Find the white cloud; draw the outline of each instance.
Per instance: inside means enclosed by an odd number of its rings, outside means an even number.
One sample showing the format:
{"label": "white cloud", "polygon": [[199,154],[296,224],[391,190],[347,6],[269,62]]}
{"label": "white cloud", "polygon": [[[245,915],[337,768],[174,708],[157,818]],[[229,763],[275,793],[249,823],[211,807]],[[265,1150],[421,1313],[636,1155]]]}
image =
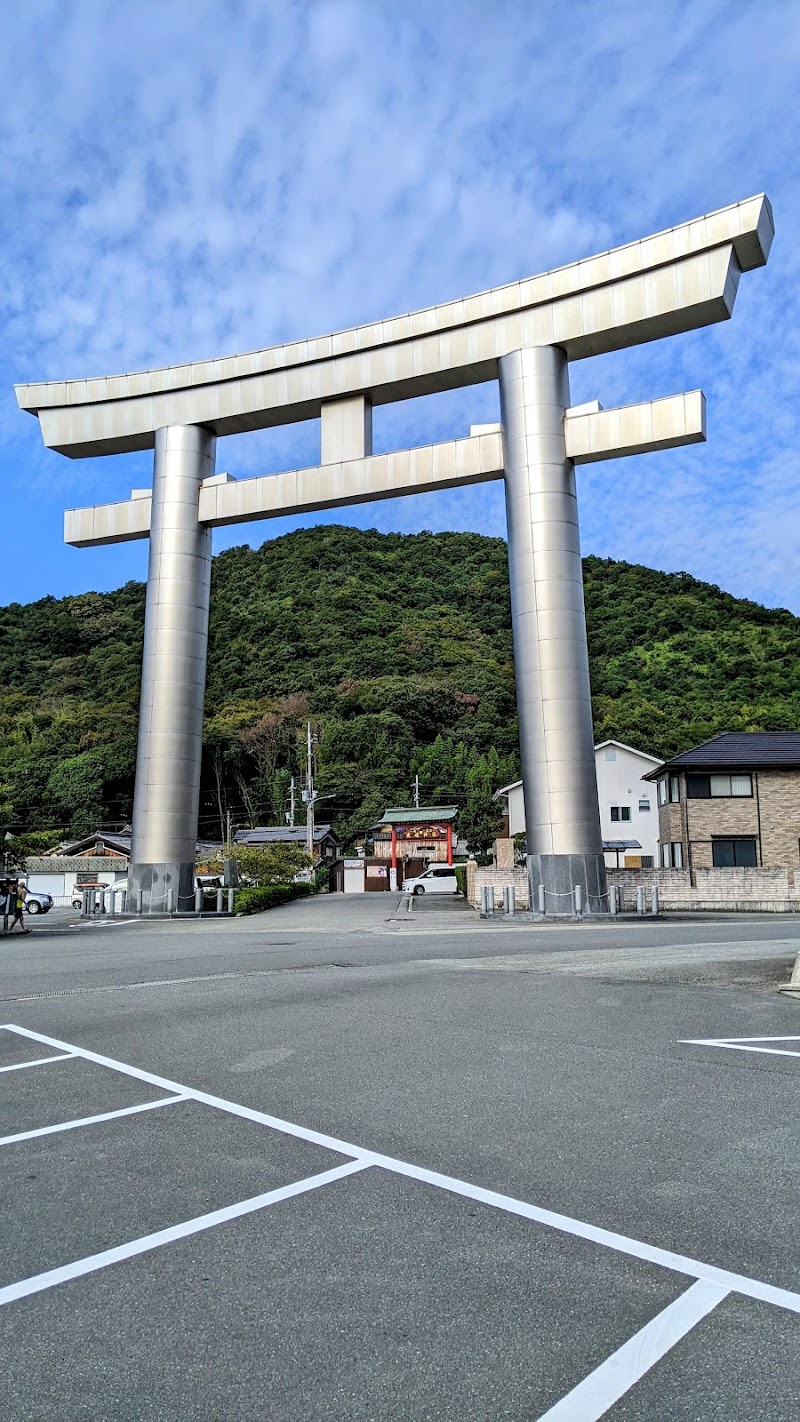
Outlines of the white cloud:
{"label": "white cloud", "polygon": [[[709,446],[621,466],[586,483],[583,523],[587,551],[613,545],[616,555],[688,568],[745,595],[798,605],[797,579],[786,531],[797,488],[798,251],[787,235],[798,222],[798,193],[792,125],[800,41],[800,11],[775,0],[752,6],[709,0],[644,7],[636,0],[575,0],[567,9],[557,0],[404,0],[315,0],[277,5],[255,0],[34,1],[5,19],[0,137],[3,369],[6,391],[13,380],[77,376],[209,356],[317,333],[452,297],[589,254],[768,187],[775,201],[778,235],[768,271],[745,276],[732,324],[572,367],[573,396],[614,403],[703,385],[709,396]],[[122,495],[147,464],[141,459],[71,464],[41,449],[35,425],[7,397],[0,404],[7,498],[24,512],[31,485],[53,506]],[[382,526],[413,528],[432,518],[502,529],[502,502],[474,503],[460,494],[378,506]],[[272,431],[239,446],[242,473],[308,458],[308,434]],[[464,391],[438,416],[417,411],[421,430],[468,424],[482,395]],[[634,486],[637,496],[612,534],[606,530],[603,491]],[[37,582],[24,564],[11,572],[10,598],[19,586],[60,589],[57,551]]]}

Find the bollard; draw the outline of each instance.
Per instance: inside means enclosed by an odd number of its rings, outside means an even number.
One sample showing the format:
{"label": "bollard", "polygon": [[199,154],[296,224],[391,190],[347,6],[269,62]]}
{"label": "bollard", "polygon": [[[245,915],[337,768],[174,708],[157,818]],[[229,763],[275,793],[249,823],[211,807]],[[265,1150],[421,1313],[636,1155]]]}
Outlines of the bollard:
{"label": "bollard", "polygon": [[223,889],[218,887],[216,894],[216,912],[220,915],[223,911]]}
{"label": "bollard", "polygon": [[651,912],[653,916],[658,916],[659,911],[658,889],[657,885],[653,885],[651,889]]}
{"label": "bollard", "polygon": [[617,891],[617,886],[613,885],[608,889],[609,905],[609,912],[611,916],[617,916],[618,912]]}
{"label": "bollard", "polygon": [[174,889],[171,885],[167,890],[166,901],[166,910],[168,914],[173,914],[175,910],[175,893]]}
{"label": "bollard", "polygon": [[82,894],[81,917],[88,917],[90,913],[90,907],[89,900],[91,891],[85,889]]}
{"label": "bollard", "polygon": [[645,914],[645,893],[644,886],[641,885],[637,887],[637,914],[641,916]]}
{"label": "bollard", "polygon": [[484,885],[481,889],[481,917],[487,918],[494,915],[494,891],[493,887]]}
{"label": "bollard", "polygon": [[97,892],[96,911],[105,916],[106,908],[106,892],[104,888],[102,888]]}
{"label": "bollard", "polygon": [[582,887],[579,883],[574,886],[574,903],[575,913],[578,917],[582,916],[583,909],[582,904]]}
{"label": "bollard", "polygon": [[543,915],[546,913],[546,893],[544,884],[539,884],[537,892],[538,904],[538,912]]}
{"label": "bollard", "polygon": [[115,916],[117,910],[116,909],[117,898],[115,890],[112,886],[109,890],[108,912],[111,917]]}
{"label": "bollard", "polygon": [[143,912],[143,892],[140,888],[136,895],[136,913],[141,916]]}
{"label": "bollard", "polygon": [[515,912],[515,887],[506,885],[503,891],[503,911],[506,916],[513,916]]}
{"label": "bollard", "polygon": [[195,913],[199,914],[202,913],[203,907],[203,891],[201,887],[195,887],[194,904]]}
{"label": "bollard", "polygon": [[227,892],[228,902],[228,914],[234,914],[234,894],[235,892],[233,887],[229,887]]}

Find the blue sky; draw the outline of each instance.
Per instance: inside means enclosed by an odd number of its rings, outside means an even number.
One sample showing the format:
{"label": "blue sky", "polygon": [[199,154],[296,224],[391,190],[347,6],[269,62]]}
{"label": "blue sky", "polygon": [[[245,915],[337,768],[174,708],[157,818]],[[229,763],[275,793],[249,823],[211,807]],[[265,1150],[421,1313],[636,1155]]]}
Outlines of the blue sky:
{"label": "blue sky", "polygon": [[[709,441],[704,445],[579,470],[583,551],[693,573],[738,595],[800,611],[799,561],[800,191],[797,136],[800,10],[794,0],[642,4],[637,0],[166,0],[30,0],[5,11],[0,73],[1,264],[0,457],[6,534],[0,568],[0,603],[116,586],[146,572],[146,543],[76,551],[62,543],[62,509],[121,497],[150,481],[151,454],[72,462],[42,447],[36,420],[16,409],[13,382],[103,374],[236,352],[400,313],[572,261],[765,190],[774,202],[777,235],[768,268],[744,276],[731,323],[571,366],[573,402],[597,398],[608,406],[703,387],[708,397]],[[328,519],[387,530],[466,529],[505,534],[502,490],[492,485],[348,509]],[[382,408],[375,415],[376,449],[465,435],[471,422],[497,418],[496,390],[488,386]],[[219,441],[218,467],[243,477],[318,461],[318,430],[305,425]],[[290,519],[218,531],[214,548],[271,537],[301,522]]]}

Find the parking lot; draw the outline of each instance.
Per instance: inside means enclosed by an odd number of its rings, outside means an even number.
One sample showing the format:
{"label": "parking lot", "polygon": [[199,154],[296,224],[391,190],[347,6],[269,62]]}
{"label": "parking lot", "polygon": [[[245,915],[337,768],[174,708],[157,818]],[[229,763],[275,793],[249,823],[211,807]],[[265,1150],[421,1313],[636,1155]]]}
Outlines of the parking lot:
{"label": "parking lot", "polygon": [[3,1382],[0,1416],[16,1419],[449,1419],[776,1419],[797,1419],[800,1286],[796,1232],[800,1003],[777,994],[800,947],[791,919],[538,927],[484,924],[456,901],[406,904],[389,895],[301,902],[250,920],[195,924],[77,924],[69,913],[39,921],[31,938],[1,942],[0,1103]]}

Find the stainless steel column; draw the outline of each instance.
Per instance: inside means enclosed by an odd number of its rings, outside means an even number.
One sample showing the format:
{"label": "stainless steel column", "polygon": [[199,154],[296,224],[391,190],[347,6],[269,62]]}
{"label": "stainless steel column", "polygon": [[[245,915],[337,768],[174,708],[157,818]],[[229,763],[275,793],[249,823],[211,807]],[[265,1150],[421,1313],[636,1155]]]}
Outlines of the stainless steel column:
{"label": "stainless steel column", "polygon": [[568,366],[564,353],[556,347],[532,347],[501,357],[499,366],[515,667],[526,822],[530,901],[535,904],[540,883],[546,888],[546,913],[572,914],[575,886],[580,884],[590,913],[608,909],[595,768],[585,618],[574,468],[565,451],[564,414],[569,404]]}
{"label": "stainless steel column", "polygon": [[129,892],[129,903],[142,896],[142,912],[165,912],[171,899],[181,912],[193,909],[211,566],[211,529],[198,524],[200,482],[214,474],[216,438],[205,430],[194,426],[170,426],[156,431],[151,528]]}

